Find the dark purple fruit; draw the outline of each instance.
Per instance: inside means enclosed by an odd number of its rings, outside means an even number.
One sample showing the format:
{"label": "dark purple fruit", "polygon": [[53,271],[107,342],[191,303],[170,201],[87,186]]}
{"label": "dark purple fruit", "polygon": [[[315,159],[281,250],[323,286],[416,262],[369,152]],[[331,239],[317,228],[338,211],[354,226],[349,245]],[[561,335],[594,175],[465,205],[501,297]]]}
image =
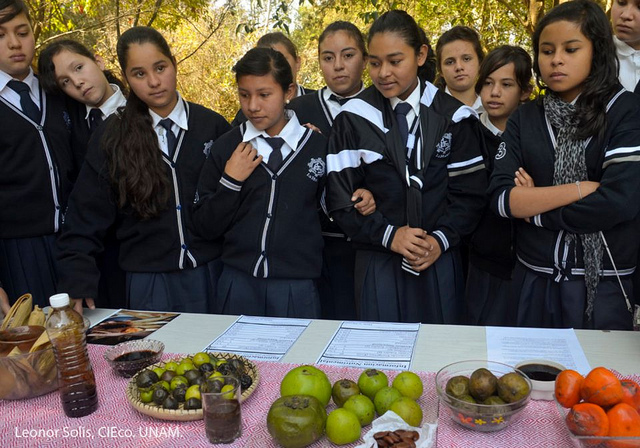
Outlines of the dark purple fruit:
{"label": "dark purple fruit", "polygon": [[143,370],[136,378],[136,385],[140,388],[148,388],[150,387],[159,380],[158,375],[151,370]]}
{"label": "dark purple fruit", "polygon": [[185,402],[184,409],[186,410],[190,410],[201,409],[202,405],[200,399],[195,398],[191,398]]}
{"label": "dark purple fruit", "polygon": [[153,392],[152,398],[153,402],[159,405],[161,405],[169,395],[169,393],[163,388],[156,388]]}
{"label": "dark purple fruit", "polygon": [[164,401],[162,405],[164,409],[178,409],[178,402],[174,396],[169,395]]}

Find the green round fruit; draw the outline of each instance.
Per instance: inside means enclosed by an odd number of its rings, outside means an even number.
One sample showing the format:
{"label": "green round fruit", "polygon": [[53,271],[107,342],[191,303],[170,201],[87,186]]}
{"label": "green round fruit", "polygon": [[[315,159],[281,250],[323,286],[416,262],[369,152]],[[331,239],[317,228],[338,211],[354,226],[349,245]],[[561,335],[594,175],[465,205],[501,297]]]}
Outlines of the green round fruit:
{"label": "green round fruit", "polygon": [[331,397],[332,389],[331,383],[323,371],[315,367],[308,365],[302,365],[291,370],[285,375],[280,386],[281,396],[298,395],[310,395],[315,397],[321,402],[323,406],[327,406]]}
{"label": "green round fruit", "polygon": [[358,380],[358,385],[362,394],[366,395],[373,401],[377,392],[382,388],[388,386],[388,377],[382,372],[375,369],[366,369],[360,376]]}
{"label": "green round fruit", "polygon": [[192,361],[188,358],[184,360],[178,365],[178,366],[176,370],[177,375],[184,375],[188,370],[192,370],[196,369]]}
{"label": "green round fruit", "polygon": [[142,403],[150,403],[153,399],[153,395],[154,389],[150,387],[151,388],[141,389],[139,391],[139,398]]}
{"label": "green round fruit", "polygon": [[202,364],[209,363],[211,362],[211,358],[210,358],[209,354],[208,354],[204,352],[198,352],[193,356],[192,360],[194,365],[199,368]]}
{"label": "green round fruit", "polygon": [[357,416],[362,427],[369,425],[373,420],[375,416],[375,407],[373,402],[365,395],[358,394],[350,397],[344,404],[343,408],[351,411]]}
{"label": "green round fruit", "polygon": [[164,369],[170,371],[176,371],[178,367],[178,363],[174,361],[170,361],[165,364]]}
{"label": "green round fruit", "polygon": [[361,427],[358,418],[354,413],[343,407],[334,410],[328,415],[326,425],[326,433],[329,440],[336,445],[345,445],[356,441],[360,438],[361,432]]}
{"label": "green round fruit", "polygon": [[269,434],[284,448],[300,448],[308,446],[322,437],[325,428],[326,416],[325,408],[317,398],[307,395],[292,395],[278,398],[270,407],[267,417],[267,426]]}
{"label": "green round fruit", "polygon": [[391,405],[390,410],[394,412],[398,415],[408,424],[414,427],[419,427],[421,424],[423,416],[422,410],[417,402],[407,397],[402,397],[398,399]]}
{"label": "green round fruit", "polygon": [[398,390],[403,396],[408,397],[414,400],[418,400],[421,396],[424,389],[422,381],[418,375],[409,371],[404,371],[396,376],[393,381],[392,386]]}
{"label": "green round fruit", "polygon": [[159,377],[157,378],[161,378],[165,371],[165,369],[161,367],[155,367],[151,370]]}
{"label": "green round fruit", "polygon": [[200,387],[199,385],[191,385],[186,391],[185,396],[185,400],[187,401],[191,398],[195,398],[199,400],[201,400],[201,396]]}
{"label": "green round fruit", "polygon": [[356,383],[351,380],[347,379],[343,379],[338,381],[333,385],[332,390],[332,398],[334,402],[338,407],[342,407],[343,405],[349,397],[360,394],[360,390]]}
{"label": "green round fruit", "polygon": [[376,394],[374,398],[374,403],[377,414],[381,416],[387,412],[390,408],[393,402],[402,397],[401,392],[393,387],[382,387]]}
{"label": "green round fruit", "polygon": [[179,375],[172,377],[170,384],[170,387],[171,391],[175,390],[176,388],[177,387],[181,384],[186,387],[188,387],[189,383],[187,379],[183,376]]}

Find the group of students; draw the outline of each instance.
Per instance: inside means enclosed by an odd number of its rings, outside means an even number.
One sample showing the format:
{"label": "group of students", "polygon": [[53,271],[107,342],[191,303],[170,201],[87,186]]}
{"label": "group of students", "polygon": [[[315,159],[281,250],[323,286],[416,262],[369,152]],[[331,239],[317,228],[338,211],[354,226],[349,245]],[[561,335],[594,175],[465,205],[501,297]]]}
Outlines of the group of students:
{"label": "group of students", "polygon": [[[638,68],[618,70],[617,53],[640,51],[640,7],[616,0],[612,14],[616,38],[604,12],[592,0],[576,0],[559,5],[541,19],[533,36],[533,61],[521,47],[500,46],[485,56],[476,31],[459,25],[441,35],[434,52],[423,30],[406,11],[392,10],[375,19],[366,41],[358,28],[344,20],[330,24],[318,39],[318,59],[326,85],[315,92],[301,87],[295,81],[300,62],[293,44],[281,32],[266,35],[234,65],[240,109],[232,125],[212,110],[184,100],[176,90],[177,63],[164,37],[151,27],[132,27],[118,38],[117,57],[128,92],[83,45],[71,40],[56,40],[40,52],[37,77],[31,68],[35,45],[27,10],[22,0],[0,0],[0,280],[11,299],[30,291],[41,305],[55,291],[69,292],[78,306],[126,306],[136,309],[278,316],[436,323],[622,329],[632,329],[633,279],[640,243],[640,97],[624,90],[640,79]],[[541,91],[532,101],[532,67]],[[362,78],[366,65],[373,85],[365,88]]]}

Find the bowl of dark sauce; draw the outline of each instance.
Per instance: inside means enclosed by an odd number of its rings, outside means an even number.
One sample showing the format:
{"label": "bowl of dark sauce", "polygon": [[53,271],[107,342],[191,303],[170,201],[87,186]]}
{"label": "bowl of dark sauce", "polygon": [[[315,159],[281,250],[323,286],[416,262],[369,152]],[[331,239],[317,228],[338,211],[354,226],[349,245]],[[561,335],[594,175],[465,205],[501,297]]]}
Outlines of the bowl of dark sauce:
{"label": "bowl of dark sauce", "polygon": [[148,366],[158,362],[164,350],[164,344],[156,340],[134,340],[118,344],[112,347],[105,352],[104,357],[118,375],[129,378],[136,374],[139,371]]}
{"label": "bowl of dark sauce", "polygon": [[566,368],[562,365],[553,361],[537,359],[523,361],[515,366],[522,372],[532,381],[532,387],[531,398],[535,400],[543,400],[550,401],[554,399],[555,380],[557,375]]}

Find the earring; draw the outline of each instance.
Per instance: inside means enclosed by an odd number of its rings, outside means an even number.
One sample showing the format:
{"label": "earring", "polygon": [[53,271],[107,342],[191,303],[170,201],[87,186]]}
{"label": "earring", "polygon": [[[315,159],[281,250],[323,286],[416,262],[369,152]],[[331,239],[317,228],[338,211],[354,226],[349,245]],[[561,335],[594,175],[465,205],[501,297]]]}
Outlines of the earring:
{"label": "earring", "polygon": [[286,105],[287,103],[287,106],[290,102],[290,101],[288,98],[285,102]]}

